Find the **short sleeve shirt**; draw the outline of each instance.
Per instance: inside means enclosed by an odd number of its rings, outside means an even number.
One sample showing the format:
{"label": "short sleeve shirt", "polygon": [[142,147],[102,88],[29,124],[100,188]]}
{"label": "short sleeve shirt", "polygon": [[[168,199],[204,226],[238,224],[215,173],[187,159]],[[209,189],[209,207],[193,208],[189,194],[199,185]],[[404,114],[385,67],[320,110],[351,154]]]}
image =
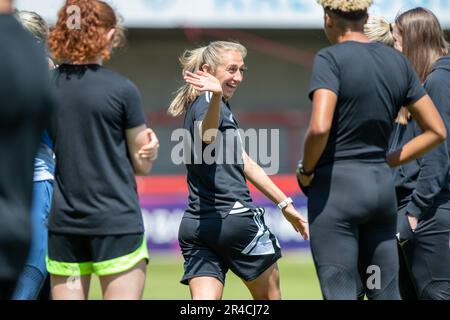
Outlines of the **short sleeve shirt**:
{"label": "short sleeve shirt", "polygon": [[229,104],[222,101],[220,107],[220,121],[218,129],[220,133],[214,143],[208,145],[201,142],[198,126],[205,116],[208,110],[211,96],[209,92],[201,95],[190,105],[185,116],[184,129],[189,133],[188,137],[192,142],[186,165],[189,194],[188,206],[184,215],[193,218],[225,217],[231,212],[239,212],[250,208],[254,208],[246,181],[242,154],[243,150],[241,137],[238,125],[233,115]]}
{"label": "short sleeve shirt", "polygon": [[144,231],[133,167],[128,152],[126,137],[126,130],[145,124],[145,120],[141,96],[134,84],[126,78],[99,65],[77,65],[63,64],[54,73],[54,83],[58,106],[53,131],[54,150],[56,157],[55,185],[52,209],[49,220],[49,231],[67,234],[90,235],[111,235],[140,233]]}
{"label": "short sleeve shirt", "polygon": [[369,161],[384,161],[388,147],[390,135],[393,129],[394,120],[401,106],[407,106],[422,98],[426,93],[409,61],[404,56],[393,49],[380,43],[363,43],[353,41],[349,41],[321,50],[316,56],[313,68],[309,91],[309,95],[312,100],[316,90],[325,89],[335,92],[338,98],[329,139],[318,166],[340,159],[365,159]]}

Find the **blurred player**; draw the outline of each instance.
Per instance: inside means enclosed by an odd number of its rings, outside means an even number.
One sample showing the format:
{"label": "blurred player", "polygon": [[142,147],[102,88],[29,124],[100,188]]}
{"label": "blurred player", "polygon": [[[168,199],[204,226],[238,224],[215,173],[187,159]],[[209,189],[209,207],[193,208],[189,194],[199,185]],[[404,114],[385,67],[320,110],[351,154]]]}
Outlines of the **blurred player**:
{"label": "blurred player", "polygon": [[[92,273],[99,276],[104,299],[141,299],[144,286],[148,252],[134,174],[144,175],[148,174],[157,155],[159,143],[154,131],[146,128],[143,106],[140,94],[134,84],[124,77],[103,67],[102,63],[110,58],[111,52],[123,39],[124,35],[115,12],[106,2],[95,0],[68,0],[60,11],[56,25],[49,38],[49,46],[55,58],[63,63],[56,69],[54,82],[58,106],[53,130],[56,160],[55,189],[49,221],[49,236],[47,269],[51,275],[52,297],[56,299],[87,299]],[[80,16],[68,16],[72,5],[78,6]]]}
{"label": "blurred player", "polygon": [[[33,193],[33,197],[31,213],[32,221],[32,239],[30,251],[25,267],[18,282],[13,298],[19,300],[30,300],[37,299],[48,274],[46,270],[45,259],[47,248],[47,241],[48,237],[46,224],[51,205],[53,191],[54,169],[53,144],[46,130],[42,136],[40,145],[34,162]],[[34,12],[24,11],[14,13],[25,29],[32,33],[38,43],[46,48],[49,29],[44,19]],[[53,66],[53,63],[49,57],[49,66]]]}
{"label": "blurred player", "polygon": [[[191,150],[187,156],[192,162],[186,163],[189,192],[189,203],[179,228],[179,241],[185,261],[182,283],[189,285],[192,299],[221,299],[227,271],[231,269],[245,284],[255,299],[280,299],[279,276],[277,261],[281,256],[278,242],[264,222],[264,210],[253,205],[246,182],[246,178],[252,183],[281,209],[285,217],[304,238],[308,238],[307,225],[292,204],[292,200],[285,196],[258,165],[243,150],[238,130],[238,126],[230,107],[229,101],[243,80],[247,50],[242,45],[231,42],[215,41],[206,46],[185,52],[181,60],[186,83],[179,91],[169,109],[169,113],[175,116],[185,113],[184,128],[189,131],[189,136],[193,141],[200,140],[200,150]],[[229,162],[219,163],[217,158],[210,164],[203,157],[205,150],[214,148],[216,155],[223,154]],[[224,148],[219,149],[220,142]]]}
{"label": "blurred player", "polygon": [[[306,136],[303,162],[297,174],[304,186],[309,186],[308,209],[311,237],[311,248],[324,299],[356,299],[359,287],[359,269],[366,275],[363,281],[369,299],[400,299],[398,284],[398,254],[396,244],[396,198],[390,166],[396,166],[412,160],[422,155],[444,140],[446,136],[445,125],[406,58],[383,44],[370,41],[364,33],[364,25],[368,19],[367,10],[373,1],[367,0],[318,0],[324,8],[324,26],[326,34],[333,46],[320,51],[315,58],[310,87],[310,96],[313,102],[311,121]],[[394,120],[401,106],[406,106],[417,120],[424,132],[400,149],[386,156],[389,138],[394,126]]]}
{"label": "blurred player", "polygon": [[35,40],[20,24],[11,13],[12,1],[0,0],[0,36],[2,43],[0,50],[0,196],[0,299],[6,299],[10,298],[24,264],[27,258],[31,235],[30,214],[32,197],[33,169],[33,160],[38,150],[40,139],[53,109],[53,102],[49,83],[47,62],[42,47],[37,45]]}

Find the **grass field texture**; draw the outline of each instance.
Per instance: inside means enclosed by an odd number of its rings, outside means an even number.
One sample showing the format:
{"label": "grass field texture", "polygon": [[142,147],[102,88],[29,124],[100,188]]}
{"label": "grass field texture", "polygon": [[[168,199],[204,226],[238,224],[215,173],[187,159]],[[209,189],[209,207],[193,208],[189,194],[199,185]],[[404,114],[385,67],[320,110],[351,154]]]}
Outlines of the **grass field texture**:
{"label": "grass field texture", "polygon": [[[285,252],[283,257],[278,261],[280,272],[282,299],[289,300],[317,300],[322,298],[312,259],[308,251],[293,251],[291,252]],[[148,266],[146,284],[143,297],[144,300],[181,300],[190,299],[189,290],[187,286],[182,285],[179,281],[183,273],[183,260],[181,255],[154,253]],[[227,275],[223,299],[228,300],[249,300],[251,297],[245,285],[230,270]],[[100,286],[97,278],[93,278],[89,298],[92,300],[97,300],[102,298]]]}

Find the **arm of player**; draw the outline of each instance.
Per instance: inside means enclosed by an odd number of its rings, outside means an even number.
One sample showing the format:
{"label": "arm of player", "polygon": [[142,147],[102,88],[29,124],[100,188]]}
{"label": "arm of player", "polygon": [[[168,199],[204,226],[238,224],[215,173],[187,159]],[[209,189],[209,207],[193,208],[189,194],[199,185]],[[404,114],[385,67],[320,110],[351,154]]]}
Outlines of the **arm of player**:
{"label": "arm of player", "polygon": [[203,120],[199,126],[199,130],[203,143],[210,144],[215,141],[217,134],[220,121],[220,107],[222,96],[222,88],[219,80],[209,73],[200,71],[194,74],[186,70],[184,77],[185,81],[194,87],[197,91],[204,92],[208,91],[213,93],[210,102],[208,110]]}
{"label": "arm of player", "polygon": [[[244,168],[244,172],[248,180],[267,197],[276,204],[278,204],[286,199],[287,197],[275,184],[267,175],[261,167],[249,157],[245,151],[243,151]],[[306,241],[309,237],[308,224],[297,211],[293,205],[291,203],[282,210],[284,216],[292,225],[294,229],[302,235]]]}
{"label": "arm of player", "polygon": [[126,136],[128,149],[135,174],[138,175],[145,175],[149,174],[152,168],[153,162],[157,159],[159,146],[159,141],[156,135],[152,129],[148,128],[144,125],[138,127],[126,130]]}
{"label": "arm of player", "polygon": [[[324,151],[328,141],[337,102],[337,95],[333,91],[326,89],[319,89],[314,92],[312,113],[309,126],[305,137],[304,150],[303,167],[306,172],[313,172],[318,162]],[[298,177],[304,186],[309,186],[313,180],[313,175],[309,176],[302,176]]]}
{"label": "arm of player", "polygon": [[403,146],[402,148],[388,155],[386,160],[391,167],[395,167],[421,157],[441,143],[445,141],[447,136],[447,132],[443,121],[439,113],[431,99],[427,94],[416,102],[407,108],[422,130],[422,133]]}

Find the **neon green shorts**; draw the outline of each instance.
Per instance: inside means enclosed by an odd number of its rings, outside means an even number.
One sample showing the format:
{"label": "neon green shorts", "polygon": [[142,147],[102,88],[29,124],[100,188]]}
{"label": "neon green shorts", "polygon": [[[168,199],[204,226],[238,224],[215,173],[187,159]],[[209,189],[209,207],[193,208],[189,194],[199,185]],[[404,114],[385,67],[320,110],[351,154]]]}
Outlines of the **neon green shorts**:
{"label": "neon green shorts", "polygon": [[49,232],[48,253],[46,259],[46,263],[48,272],[53,275],[66,276],[80,276],[94,274],[98,276],[106,276],[121,273],[130,270],[140,262],[145,259],[148,264],[149,256],[145,235],[141,234],[106,236],[84,236],[56,234]]}

